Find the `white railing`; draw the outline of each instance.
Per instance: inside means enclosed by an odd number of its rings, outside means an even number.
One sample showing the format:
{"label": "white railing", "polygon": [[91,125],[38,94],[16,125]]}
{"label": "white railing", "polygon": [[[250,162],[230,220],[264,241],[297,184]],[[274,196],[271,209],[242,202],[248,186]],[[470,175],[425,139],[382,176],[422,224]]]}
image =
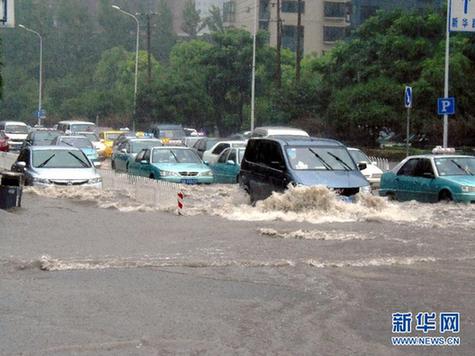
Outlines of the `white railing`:
{"label": "white railing", "polygon": [[0,152],[0,170],[4,170],[2,169],[8,170],[10,169],[12,165],[16,160],[18,156],[18,153],[4,152]]}
{"label": "white railing", "polygon": [[138,202],[145,204],[148,206],[164,209],[177,207],[177,194],[183,189],[180,185],[163,181],[151,179],[144,177],[134,176],[126,174],[118,173],[112,170],[105,170],[98,170],[103,179],[103,188],[107,189],[127,192],[129,194]]}
{"label": "white railing", "polygon": [[371,163],[376,163],[377,167],[384,171],[386,171],[390,170],[390,167],[388,159],[379,157],[369,156]]}

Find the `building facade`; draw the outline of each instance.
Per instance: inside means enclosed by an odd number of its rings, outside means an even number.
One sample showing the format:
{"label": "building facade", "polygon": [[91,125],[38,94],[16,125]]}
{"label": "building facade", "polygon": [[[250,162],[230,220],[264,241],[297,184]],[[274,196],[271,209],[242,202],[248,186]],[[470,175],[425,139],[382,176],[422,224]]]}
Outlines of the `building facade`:
{"label": "building facade", "polygon": [[[301,41],[305,55],[312,53],[320,55],[334,46],[337,41],[345,39],[351,30],[360,25],[369,17],[375,15],[378,10],[391,10],[399,8],[411,11],[439,7],[443,5],[441,0],[302,0],[302,36]],[[254,28],[254,14],[255,0],[225,0],[223,6],[223,17],[226,25],[230,27],[243,28],[252,33]],[[297,40],[297,24],[298,0],[281,0],[281,20],[282,46],[295,52]],[[258,19],[259,29],[268,31],[270,35],[270,46],[277,46],[277,0],[258,0],[259,14]]]}

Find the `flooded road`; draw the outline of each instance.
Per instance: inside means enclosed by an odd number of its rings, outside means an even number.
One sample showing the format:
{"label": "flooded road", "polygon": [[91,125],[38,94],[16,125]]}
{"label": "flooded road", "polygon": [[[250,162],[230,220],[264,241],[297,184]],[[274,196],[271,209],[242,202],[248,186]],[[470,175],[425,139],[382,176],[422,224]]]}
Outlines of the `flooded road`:
{"label": "flooded road", "polygon": [[[294,190],[271,198],[252,207],[238,187],[224,186],[184,187],[185,205],[182,217],[169,207],[162,209],[129,192],[117,189],[85,192],[72,190],[42,191],[30,189],[24,198],[24,208],[9,213],[0,211],[0,272],[2,296],[0,306],[2,312],[0,354],[209,354],[415,354],[434,353],[434,348],[391,347],[391,314],[396,312],[457,311],[462,314],[461,345],[455,349],[437,348],[436,352],[474,353],[475,309],[473,305],[475,260],[475,206],[448,204],[390,203],[377,197],[361,196],[356,204],[343,203],[324,188]],[[22,342],[18,343],[18,335],[24,335]]]}

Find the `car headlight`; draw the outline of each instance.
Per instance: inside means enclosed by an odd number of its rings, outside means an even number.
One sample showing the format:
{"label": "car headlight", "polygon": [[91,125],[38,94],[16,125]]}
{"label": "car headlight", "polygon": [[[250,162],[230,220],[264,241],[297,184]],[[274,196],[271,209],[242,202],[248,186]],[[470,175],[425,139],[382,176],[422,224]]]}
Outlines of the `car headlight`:
{"label": "car headlight", "polygon": [[34,183],[47,184],[51,184],[50,180],[48,179],[37,177],[33,177],[33,179],[32,179]]}
{"label": "car headlight", "polygon": [[97,184],[102,182],[102,178],[101,177],[97,177],[95,178],[89,179],[89,184]]}
{"label": "car headlight", "polygon": [[160,172],[160,176],[179,176],[179,173],[177,172],[162,170]]}
{"label": "car headlight", "polygon": [[360,188],[360,193],[366,194],[370,194],[371,192],[371,186],[369,185],[361,187]]}
{"label": "car headlight", "polygon": [[204,171],[199,173],[198,175],[201,176],[213,176],[213,174],[211,170],[207,170],[209,171]]}
{"label": "car headlight", "polygon": [[461,188],[462,192],[471,193],[471,192],[475,192],[475,186],[461,186]]}

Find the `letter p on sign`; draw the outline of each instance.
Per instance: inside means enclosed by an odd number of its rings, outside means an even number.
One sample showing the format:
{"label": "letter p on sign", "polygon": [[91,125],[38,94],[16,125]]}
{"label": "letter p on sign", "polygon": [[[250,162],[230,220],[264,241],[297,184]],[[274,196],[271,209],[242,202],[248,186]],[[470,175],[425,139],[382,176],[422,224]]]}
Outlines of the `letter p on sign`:
{"label": "letter p on sign", "polygon": [[453,115],[455,112],[455,101],[454,97],[450,97],[448,98],[438,98],[438,115]]}

